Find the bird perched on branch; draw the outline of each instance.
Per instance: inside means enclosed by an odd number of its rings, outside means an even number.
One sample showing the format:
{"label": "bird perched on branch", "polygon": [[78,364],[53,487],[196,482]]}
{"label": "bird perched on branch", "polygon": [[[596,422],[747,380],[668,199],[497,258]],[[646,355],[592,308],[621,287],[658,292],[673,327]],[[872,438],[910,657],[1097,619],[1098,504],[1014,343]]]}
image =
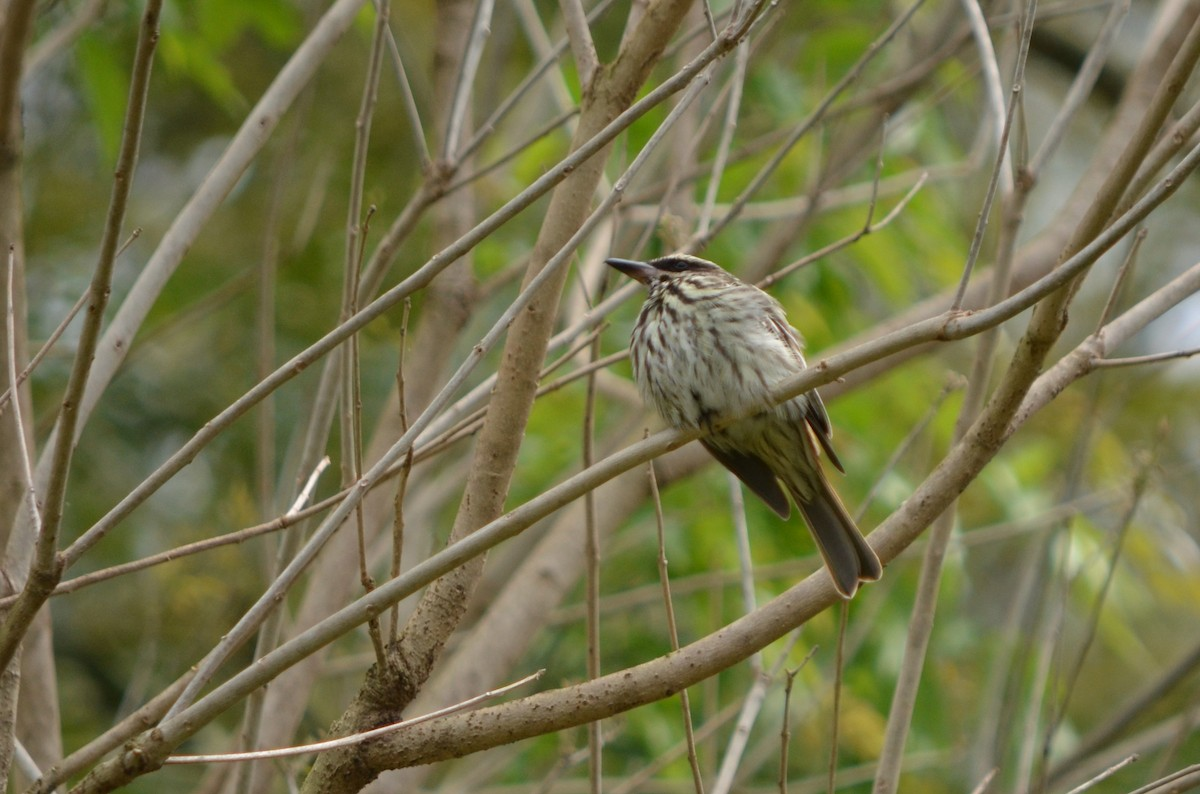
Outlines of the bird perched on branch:
{"label": "bird perched on branch", "polygon": [[[630,352],[634,374],[644,398],[675,428],[712,430],[700,440],[712,455],[785,520],[790,514],[789,494],[805,518],[838,591],[846,598],[852,597],[861,581],[877,580],[883,571],[878,557],[865,540],[823,472],[819,459],[821,449],[838,470],[845,471],[831,445],[831,423],[820,397],[814,390],[768,408],[770,389],[806,368],[801,335],[789,325],[780,302],[756,287],[743,282],[712,262],[680,253],[644,262],[611,258],[606,263],[648,287],[649,292],[632,333]],[[741,417],[721,427],[718,420]]]}

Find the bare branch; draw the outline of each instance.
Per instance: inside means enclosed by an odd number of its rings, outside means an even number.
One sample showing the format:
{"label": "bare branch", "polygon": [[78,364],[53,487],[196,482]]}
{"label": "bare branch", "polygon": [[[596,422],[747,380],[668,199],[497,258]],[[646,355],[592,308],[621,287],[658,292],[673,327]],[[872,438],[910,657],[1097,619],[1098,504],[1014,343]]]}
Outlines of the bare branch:
{"label": "bare branch", "polygon": [[1147,231],[1144,227],[1135,232],[1133,242],[1119,268],[1105,305],[1099,316],[1096,328],[1097,331],[1110,320],[1120,298],[1126,281],[1131,274],[1143,241],[1147,235]]}
{"label": "bare branch", "polygon": [[421,171],[428,174],[433,164],[416,100],[393,32],[389,26],[387,30],[387,43],[393,66],[400,84],[404,110],[412,130],[413,137],[417,145]]}
{"label": "bare branch", "polygon": [[448,162],[456,162],[465,118],[472,93],[472,89],[484,47],[489,36],[494,0],[479,0],[476,5],[475,13],[465,53],[460,64],[458,83],[453,97],[442,148],[442,158]]}
{"label": "bare branch", "polygon": [[1107,358],[1094,362],[1097,368],[1110,368],[1130,366],[1137,366],[1175,360],[1183,358],[1190,358],[1200,354],[1200,347],[1140,356],[1117,358]]}
{"label": "bare branch", "polygon": [[[1069,790],[1066,794],[1081,794],[1101,782],[1109,778],[1125,767],[1141,759],[1138,754],[1132,754],[1119,762],[1111,766],[1098,775],[1087,781]],[[1176,787],[1175,791],[1183,791]]]}
{"label": "bare branch", "polygon": [[[657,563],[669,638],[672,651],[679,650],[679,639],[673,599],[671,589],[666,552],[665,523],[661,500],[652,462],[647,467],[647,473],[651,498],[655,511],[656,536],[658,549]],[[687,756],[693,779],[693,785],[697,794],[703,794],[703,780],[697,756],[690,698],[686,689],[679,692]]]}
{"label": "bare branch", "polygon": [[0,416],[2,416],[13,394],[17,393],[20,387],[36,369],[38,365],[53,348],[70,323],[87,302],[89,297],[89,292],[85,291],[71,308],[35,355],[16,377],[14,384],[10,384],[0,395]]}
{"label": "bare branch", "polygon": [[[41,535],[42,525],[32,467],[31,453],[27,443],[28,432],[22,416],[20,400],[12,400],[13,408],[14,437],[17,441],[21,472],[25,494],[24,502],[36,538]],[[7,346],[5,354],[9,393],[16,394],[19,387],[16,365],[17,357],[14,282],[16,266],[15,246],[9,245],[5,275],[5,323]],[[26,582],[28,571],[21,567],[0,571],[5,588],[22,588]],[[12,596],[14,602],[18,596]]]}
{"label": "bare branch", "polygon": [[561,9],[567,32],[568,38],[574,57],[581,85],[585,91],[590,86],[599,62],[581,0],[560,0],[559,5]]}
{"label": "bare branch", "polygon": [[[1024,23],[1020,32],[1017,72],[1013,80],[1013,90],[1009,102],[1005,104],[999,65],[982,8],[976,0],[961,0],[961,4],[979,55],[988,112],[983,123],[991,125],[996,148],[996,172],[993,177],[1000,180],[1002,194],[1010,193],[1014,187],[1011,167],[1004,167],[1010,160],[1007,148],[1008,130],[1023,78],[1025,56],[1032,31],[1035,3],[1029,3],[1023,16]],[[986,215],[987,202],[981,215]]]}

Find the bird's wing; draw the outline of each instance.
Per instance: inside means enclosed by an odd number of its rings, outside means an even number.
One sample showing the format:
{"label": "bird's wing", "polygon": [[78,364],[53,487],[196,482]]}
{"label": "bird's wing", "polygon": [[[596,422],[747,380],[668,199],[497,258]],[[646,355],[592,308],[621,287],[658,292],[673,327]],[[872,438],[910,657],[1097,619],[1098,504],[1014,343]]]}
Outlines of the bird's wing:
{"label": "bird's wing", "polygon": [[831,462],[840,472],[845,473],[845,469],[832,446],[832,427],[824,405],[817,391],[813,390],[807,393],[807,400],[806,419],[812,434],[819,443]]}
{"label": "bird's wing", "polygon": [[[806,393],[805,418],[816,440],[824,451],[833,465],[844,474],[844,468],[832,446],[832,425],[825,407],[818,392],[814,389]],[[802,339],[798,331],[773,313],[768,313],[768,328],[788,349],[796,359],[801,369],[807,367],[803,355],[803,346]]]}
{"label": "bird's wing", "polygon": [[735,451],[728,451],[715,448],[709,439],[700,439],[702,443],[715,459],[736,476],[755,494],[782,518],[788,518],[791,510],[788,499],[774,474],[763,460],[755,456]]}

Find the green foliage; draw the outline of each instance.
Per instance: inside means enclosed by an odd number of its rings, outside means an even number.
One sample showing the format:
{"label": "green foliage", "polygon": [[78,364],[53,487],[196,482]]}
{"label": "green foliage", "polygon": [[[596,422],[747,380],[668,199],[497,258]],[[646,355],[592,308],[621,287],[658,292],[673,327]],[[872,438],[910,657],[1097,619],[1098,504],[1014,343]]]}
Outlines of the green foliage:
{"label": "green foliage", "polygon": [[294,5],[279,1],[243,3],[232,0],[217,0],[211,3],[170,5],[163,19],[159,50],[165,67],[175,78],[193,82],[215,103],[230,112],[244,108],[246,100],[236,86],[238,77],[228,65],[228,57],[245,36],[257,37],[270,47],[282,49],[295,42],[300,31],[299,20]]}

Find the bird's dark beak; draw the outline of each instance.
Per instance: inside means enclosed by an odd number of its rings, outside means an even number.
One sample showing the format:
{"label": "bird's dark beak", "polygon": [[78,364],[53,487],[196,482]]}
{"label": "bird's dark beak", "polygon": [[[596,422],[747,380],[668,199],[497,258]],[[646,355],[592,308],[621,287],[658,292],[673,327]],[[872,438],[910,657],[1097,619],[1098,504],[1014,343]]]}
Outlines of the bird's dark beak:
{"label": "bird's dark beak", "polygon": [[642,262],[618,258],[607,258],[606,263],[628,276],[644,284],[649,283],[651,276],[656,270],[653,266]]}

